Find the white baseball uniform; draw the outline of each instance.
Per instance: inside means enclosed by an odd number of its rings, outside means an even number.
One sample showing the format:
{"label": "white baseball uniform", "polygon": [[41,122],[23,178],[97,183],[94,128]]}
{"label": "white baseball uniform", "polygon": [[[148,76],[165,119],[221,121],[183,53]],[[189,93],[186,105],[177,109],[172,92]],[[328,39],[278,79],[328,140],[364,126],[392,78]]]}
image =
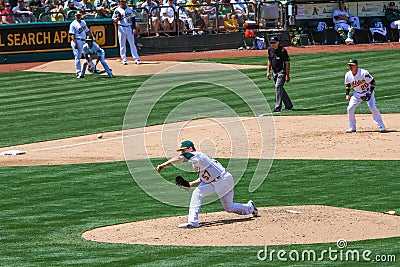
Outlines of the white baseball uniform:
{"label": "white baseball uniform", "polygon": [[86,36],[89,31],[89,29],[87,26],[86,22],[82,19],[79,23],[76,19],[70,25],[69,29],[69,33],[70,35],[74,35],[77,43],[77,50],[76,48],[75,50],[74,43],[71,39],[71,45],[73,53],[75,60],[76,75],[79,76],[81,75],[81,65],[80,60],[82,56],[82,50],[83,46],[85,43]]}
{"label": "white baseball uniform", "polygon": [[[370,82],[374,79],[368,71],[364,69],[358,68],[357,74],[353,75],[351,71],[348,71],[345,75],[345,85],[350,84],[352,88],[353,86],[354,92],[350,99],[349,104],[347,108],[349,128],[356,130],[356,124],[355,111],[358,105],[364,101],[360,98],[370,92]],[[372,113],[374,122],[381,128],[384,128],[384,124],[380,113],[376,105],[375,97],[373,92],[369,101],[367,101],[367,104]]]}
{"label": "white baseball uniform", "polygon": [[202,182],[199,185],[193,192],[192,194],[189,211],[188,222],[197,227],[199,226],[198,217],[202,202],[202,198],[215,192],[219,197],[222,205],[226,211],[242,215],[251,214],[254,210],[254,206],[249,203],[245,204],[235,203],[233,202],[234,190],[234,180],[231,174],[225,170],[225,169],[220,163],[201,152],[187,152],[182,154],[187,162],[192,163],[193,168]]}
{"label": "white baseball uniform", "polygon": [[114,11],[112,19],[116,19],[118,11],[121,15],[122,19],[117,21],[118,31],[118,38],[120,46],[120,55],[122,60],[124,64],[128,62],[126,55],[126,41],[128,41],[130,47],[131,53],[135,62],[139,62],[140,60],[135,43],[134,36],[132,30],[132,23],[136,23],[135,18],[135,14],[133,10],[128,6],[124,9],[119,5]]}
{"label": "white baseball uniform", "polygon": [[[354,29],[360,29],[360,22],[358,17],[356,16],[350,16],[348,12],[345,10],[336,9],[333,11],[333,15],[334,29],[337,30],[340,26],[344,31],[348,31],[350,26],[353,26]],[[338,20],[334,18],[337,16],[341,15],[345,16],[350,20],[347,22],[344,20]]]}
{"label": "white baseball uniform", "polygon": [[[97,43],[93,42],[93,45],[91,49],[89,45],[90,44],[86,43],[83,46],[83,54],[88,56],[90,60],[95,59],[99,59],[105,70],[109,76],[109,77],[113,77],[113,74],[105,60],[105,52],[102,48],[101,49]],[[84,75],[86,70],[87,64],[86,60],[83,64],[82,71],[82,75]]]}

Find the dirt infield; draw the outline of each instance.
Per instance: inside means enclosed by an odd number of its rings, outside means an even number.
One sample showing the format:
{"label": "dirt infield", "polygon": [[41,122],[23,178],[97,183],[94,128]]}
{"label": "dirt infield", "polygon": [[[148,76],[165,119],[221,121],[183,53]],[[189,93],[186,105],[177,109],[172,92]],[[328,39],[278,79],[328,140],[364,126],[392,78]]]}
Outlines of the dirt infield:
{"label": "dirt infield", "polygon": [[[196,246],[253,246],[279,244],[298,244],[328,242],[336,242],[339,238],[349,241],[400,236],[399,217],[370,212],[322,206],[298,206],[294,207],[260,207],[260,217],[240,216],[223,212],[200,214],[201,229],[178,229],[177,224],[187,221],[185,216],[136,222],[94,229],[83,234],[84,238],[95,241],[116,243]],[[400,160],[400,145],[399,141],[400,114],[382,114],[388,131],[379,134],[370,114],[358,114],[358,132],[350,134],[343,132],[347,127],[347,116],[343,115],[295,116],[273,116],[276,140],[273,154],[275,159],[347,159]],[[26,155],[12,156],[0,156],[0,166],[22,166],[121,161],[125,159],[121,132],[106,132],[100,140],[96,134],[60,140],[2,148],[0,152],[14,149],[27,151]],[[197,59],[249,56],[265,56],[266,51],[250,50],[228,50],[191,53],[180,53],[145,56],[141,58],[145,64],[124,66],[114,59],[108,59],[115,75],[130,75],[151,74],[177,64],[174,60]],[[167,127],[177,128],[179,132],[179,140],[190,138],[197,144],[201,144],[204,140],[211,140],[222,148],[212,151],[206,146],[200,149],[216,157],[242,157],[261,158],[258,149],[249,149],[249,155],[231,154],[231,141],[223,130],[217,125],[210,130],[207,119],[185,122],[185,127],[172,124]],[[400,49],[400,43],[347,46],[288,47],[290,54],[336,51],[347,51],[392,49]],[[15,64],[0,64],[0,71],[18,70],[64,72],[74,74],[73,64],[72,60],[43,63]],[[134,159],[165,157],[167,153],[159,149],[162,139],[162,125],[146,128],[146,153],[136,153]],[[248,140],[253,148],[259,147],[261,135],[256,123],[266,119],[262,117],[239,119],[246,130]],[[242,66],[230,65],[234,68],[259,67],[263,66]],[[192,131],[190,127],[197,127],[196,131]]]}
{"label": "dirt infield", "polygon": [[[169,53],[141,56],[141,61],[168,61],[191,60],[197,59],[220,58],[249,57],[247,56],[265,56],[267,52],[264,50],[243,50],[232,49],[228,50],[216,50],[199,52]],[[366,50],[377,50],[396,49],[400,49],[400,42],[394,42],[392,43],[359,44],[350,46],[340,45],[318,45],[298,47],[287,47],[288,52],[291,54],[301,54],[325,52],[344,52]],[[29,63],[0,64],[0,72],[20,70],[25,70],[45,64],[47,62],[33,62]],[[71,59],[69,64],[73,65],[72,61],[73,57],[71,51]],[[110,58],[109,60],[114,60],[117,58]]]}
{"label": "dirt infield", "polygon": [[[379,133],[377,127],[369,114],[361,114],[357,115],[359,123],[358,133],[346,134],[347,117],[343,115],[293,116],[284,116],[274,117],[275,137],[276,135],[274,158],[279,159],[315,159],[400,160],[400,143],[396,141],[400,139],[400,132],[395,129],[400,129],[400,114],[382,114],[388,130],[386,133]],[[122,131],[102,133],[103,139],[98,139],[96,134],[59,140],[0,148],[0,152],[11,150],[20,150],[27,151],[26,155],[0,157],[0,166],[49,165],[120,161],[125,160],[122,141]],[[244,127],[251,145],[250,149],[243,143],[234,142],[236,150],[244,152],[232,155],[231,139],[224,130],[217,125],[210,126],[208,119],[202,119],[185,123],[185,127],[181,127],[181,123],[169,124],[168,128],[176,128],[179,133],[179,140],[191,139],[197,144],[201,144],[203,140],[209,139],[218,144],[217,148],[220,147],[215,153],[206,147],[201,149],[213,156],[220,158],[242,157],[259,158],[259,148],[262,135],[260,135],[257,122],[263,122],[261,118],[242,118],[236,122],[238,127]],[[146,127],[146,151],[135,154],[133,159],[153,158],[166,156],[165,151],[159,149],[161,143],[163,147],[174,146],[178,144],[164,144],[162,139],[163,125]],[[138,129],[131,132],[141,133],[142,129]],[[233,118],[224,118],[228,121]],[[355,148],[358,153],[353,153]],[[193,132],[193,127],[197,128]]]}

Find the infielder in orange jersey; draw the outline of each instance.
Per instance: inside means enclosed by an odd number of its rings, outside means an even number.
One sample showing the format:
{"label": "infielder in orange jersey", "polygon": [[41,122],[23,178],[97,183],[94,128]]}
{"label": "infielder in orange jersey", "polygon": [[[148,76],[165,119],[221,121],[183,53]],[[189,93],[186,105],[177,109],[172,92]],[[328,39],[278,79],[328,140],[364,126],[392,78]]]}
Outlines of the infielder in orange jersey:
{"label": "infielder in orange jersey", "polygon": [[[358,61],[353,58],[349,60],[348,65],[350,70],[345,74],[346,96],[346,101],[350,103],[347,108],[348,118],[348,128],[346,132],[350,133],[352,132],[356,132],[356,124],[355,111],[358,105],[364,101],[366,101],[367,104],[372,113],[374,122],[378,125],[380,132],[385,132],[385,127],[381,115],[376,105],[375,96],[374,98],[375,81],[371,74],[365,69],[358,68]],[[350,90],[352,86],[354,90],[353,94],[350,98]]]}
{"label": "infielder in orange jersey", "polygon": [[246,204],[235,203],[233,202],[234,190],[234,181],[233,177],[220,163],[201,152],[197,152],[194,145],[191,141],[187,140],[182,142],[180,147],[178,150],[182,154],[169,160],[160,165],[158,165],[157,170],[159,172],[167,166],[178,163],[184,162],[188,162],[192,164],[194,171],[198,174],[198,179],[189,183],[190,187],[199,186],[193,191],[190,203],[188,222],[177,226],[180,228],[195,228],[199,227],[198,214],[199,214],[202,202],[202,198],[215,192],[219,197],[222,205],[227,212],[235,213],[241,215],[253,214],[253,216],[258,216],[258,211],[253,201],[249,200]]}

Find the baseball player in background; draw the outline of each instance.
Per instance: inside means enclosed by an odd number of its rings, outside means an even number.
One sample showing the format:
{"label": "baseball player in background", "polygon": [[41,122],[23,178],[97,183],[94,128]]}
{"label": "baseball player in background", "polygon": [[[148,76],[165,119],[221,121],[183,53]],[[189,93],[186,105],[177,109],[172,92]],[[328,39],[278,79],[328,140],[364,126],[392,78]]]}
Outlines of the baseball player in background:
{"label": "baseball player in background", "polygon": [[[378,125],[380,133],[385,131],[385,127],[380,113],[376,106],[376,103],[374,95],[375,81],[371,74],[365,69],[358,68],[358,62],[355,58],[351,58],[348,63],[350,70],[345,74],[346,96],[346,101],[350,103],[347,108],[348,118],[348,125],[349,127],[346,132],[350,133],[352,132],[356,132],[356,124],[355,111],[357,107],[361,102],[366,101],[367,104],[372,113],[374,122]],[[354,90],[353,94],[350,98],[350,90],[352,86]]]}
{"label": "baseball player in background", "polygon": [[182,142],[180,147],[178,150],[182,154],[169,160],[160,165],[157,166],[157,171],[159,172],[167,166],[183,162],[188,162],[192,164],[194,171],[198,174],[198,179],[189,183],[189,187],[199,186],[193,191],[190,203],[188,219],[188,222],[177,226],[180,228],[195,228],[199,227],[198,215],[202,204],[202,198],[215,192],[219,197],[222,205],[227,212],[235,213],[241,215],[253,214],[253,216],[258,216],[258,211],[253,201],[249,200],[246,204],[235,203],[233,202],[234,190],[234,181],[233,177],[220,163],[201,152],[196,152],[193,142],[187,140]]}
{"label": "baseball player in background", "polygon": [[128,62],[126,55],[126,41],[128,41],[130,47],[131,53],[136,64],[140,64],[140,60],[135,43],[134,36],[136,33],[136,27],[135,14],[133,10],[127,5],[126,0],[119,0],[119,5],[114,11],[112,18],[115,23],[117,23],[118,29],[118,38],[120,46],[120,54],[123,64],[127,66]]}
{"label": "baseball player in background", "polygon": [[[86,35],[90,33],[90,31],[86,23],[82,18],[82,13],[79,11],[75,13],[75,19],[70,25],[69,30],[69,34],[71,38],[71,45],[73,53],[75,59],[76,77],[77,78],[83,78],[81,70],[81,65],[80,61],[82,56],[83,46],[85,43]],[[90,66],[94,67],[93,63],[92,62]]]}
{"label": "baseball player in background", "polygon": [[105,60],[105,51],[99,47],[100,46],[96,43],[95,43],[92,36],[88,36],[86,39],[86,44],[84,44],[83,49],[83,53],[86,60],[83,64],[82,69],[82,74],[80,75],[84,76],[86,69],[87,65],[89,65],[89,67],[92,60],[92,59],[96,59],[95,67],[97,66],[98,62],[101,62],[106,72],[110,78],[115,78],[115,77],[112,72]]}

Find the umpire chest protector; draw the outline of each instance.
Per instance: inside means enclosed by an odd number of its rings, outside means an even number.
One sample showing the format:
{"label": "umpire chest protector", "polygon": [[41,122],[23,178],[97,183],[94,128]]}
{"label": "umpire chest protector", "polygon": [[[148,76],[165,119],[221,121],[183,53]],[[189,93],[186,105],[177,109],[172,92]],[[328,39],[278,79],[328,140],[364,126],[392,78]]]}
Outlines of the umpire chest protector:
{"label": "umpire chest protector", "polygon": [[290,61],[290,59],[287,52],[285,48],[281,46],[277,46],[279,47],[275,50],[271,47],[268,48],[268,58],[271,63],[272,68],[275,74],[276,73],[281,72],[281,71],[286,72],[286,67],[285,62]]}

